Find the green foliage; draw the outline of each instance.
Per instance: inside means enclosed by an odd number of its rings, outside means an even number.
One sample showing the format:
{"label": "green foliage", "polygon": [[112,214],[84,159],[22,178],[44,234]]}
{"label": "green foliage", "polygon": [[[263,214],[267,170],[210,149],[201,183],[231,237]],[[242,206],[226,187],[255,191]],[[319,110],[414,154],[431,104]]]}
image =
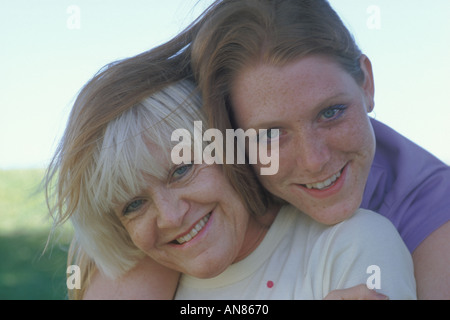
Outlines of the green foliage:
{"label": "green foliage", "polygon": [[44,174],[44,170],[0,170],[0,290],[0,299],[66,299],[66,263],[68,246],[70,241],[70,229],[62,229],[62,233],[50,242],[48,248],[44,252],[52,224],[47,212],[43,190],[38,187]]}

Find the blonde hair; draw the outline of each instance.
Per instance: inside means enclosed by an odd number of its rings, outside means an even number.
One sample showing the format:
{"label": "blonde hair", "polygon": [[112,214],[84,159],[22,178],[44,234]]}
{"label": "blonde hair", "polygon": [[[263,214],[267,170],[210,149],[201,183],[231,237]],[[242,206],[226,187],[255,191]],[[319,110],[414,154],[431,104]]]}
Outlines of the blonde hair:
{"label": "blonde hair", "polygon": [[170,163],[171,135],[175,129],[183,128],[192,131],[194,121],[206,121],[201,110],[201,100],[190,75],[190,71],[184,54],[173,56],[166,46],[111,64],[104,68],[89,81],[80,92],[71,111],[65,132],[56,152],[47,170],[45,182],[47,202],[55,227],[69,220],[73,223],[74,237],[68,259],[69,264],[80,264],[83,274],[83,280],[87,281],[95,267],[108,277],[115,278],[132,268],[144,255],[133,243],[114,210],[115,206],[129,200],[147,186],[143,177],[147,174],[159,177],[168,169],[158,166],[146,144],[153,143],[165,150],[168,163]]}
{"label": "blonde hair", "polygon": [[[73,106],[64,135],[49,166],[44,180],[48,207],[53,218],[55,228],[68,220],[73,222],[75,235],[68,258],[68,264],[77,264],[81,267],[83,281],[88,281],[93,271],[97,268],[106,275],[115,279],[133,266],[144,255],[133,243],[111,208],[144,186],[145,182],[139,173],[145,172],[157,175],[160,169],[156,167],[145,145],[149,141],[169,149],[168,133],[177,128],[192,128],[193,121],[201,120],[203,116],[199,109],[200,101],[194,90],[194,78],[190,63],[192,41],[210,14],[206,11],[184,31],[165,44],[131,58],[112,63],[99,71],[81,90]],[[247,177],[240,183],[236,184],[237,179],[230,180],[251,214],[264,212],[268,203],[264,191],[248,165],[227,165],[223,167],[235,168],[234,174],[243,174]],[[82,297],[86,286],[82,284],[82,290],[69,293],[71,297]]]}

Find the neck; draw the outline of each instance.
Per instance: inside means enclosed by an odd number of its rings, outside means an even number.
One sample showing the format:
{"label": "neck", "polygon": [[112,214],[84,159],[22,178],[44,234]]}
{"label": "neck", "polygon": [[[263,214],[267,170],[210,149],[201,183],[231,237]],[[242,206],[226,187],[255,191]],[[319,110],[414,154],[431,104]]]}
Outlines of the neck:
{"label": "neck", "polygon": [[244,242],[240,251],[233,263],[239,262],[244,259],[252,253],[259,245],[263,240],[267,232],[270,228],[278,213],[280,209],[280,205],[270,205],[264,214],[260,216],[250,216],[245,237]]}

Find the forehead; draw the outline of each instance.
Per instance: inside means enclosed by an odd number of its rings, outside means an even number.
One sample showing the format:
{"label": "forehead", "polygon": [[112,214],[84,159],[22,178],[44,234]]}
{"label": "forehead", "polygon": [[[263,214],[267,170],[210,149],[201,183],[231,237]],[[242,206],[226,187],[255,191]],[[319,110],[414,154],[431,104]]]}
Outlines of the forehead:
{"label": "forehead", "polygon": [[247,128],[249,123],[256,123],[259,117],[264,117],[268,109],[275,110],[279,113],[288,110],[293,107],[299,108],[314,107],[335,96],[352,93],[357,87],[355,80],[335,62],[331,59],[323,56],[309,56],[282,66],[277,66],[266,64],[257,65],[246,69],[239,73],[232,86],[231,95],[234,115],[239,125]]}

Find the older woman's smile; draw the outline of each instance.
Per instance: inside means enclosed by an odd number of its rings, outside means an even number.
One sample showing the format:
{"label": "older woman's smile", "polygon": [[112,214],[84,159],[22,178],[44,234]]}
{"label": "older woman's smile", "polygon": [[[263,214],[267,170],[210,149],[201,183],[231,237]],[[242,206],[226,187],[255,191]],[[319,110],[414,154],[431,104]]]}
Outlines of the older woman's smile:
{"label": "older woman's smile", "polygon": [[191,229],[175,239],[172,243],[179,245],[183,244],[190,241],[191,240],[198,235],[198,234],[205,226],[209,220],[211,213],[209,213],[204,217],[197,222]]}
{"label": "older woman's smile", "polygon": [[[174,165],[166,170],[170,173],[168,178],[147,177],[148,188],[142,191],[140,197],[146,200],[146,205],[121,216],[121,220],[131,237],[134,244],[151,258],[167,267],[198,278],[208,278],[216,276],[237,260],[246,256],[258,245],[260,241],[246,241],[246,239],[259,239],[258,235],[266,232],[266,226],[249,213],[237,192],[227,178],[221,166],[204,164]],[[160,147],[149,143],[148,147],[154,155],[162,155]],[[164,155],[156,160],[163,166],[167,163]]]}

